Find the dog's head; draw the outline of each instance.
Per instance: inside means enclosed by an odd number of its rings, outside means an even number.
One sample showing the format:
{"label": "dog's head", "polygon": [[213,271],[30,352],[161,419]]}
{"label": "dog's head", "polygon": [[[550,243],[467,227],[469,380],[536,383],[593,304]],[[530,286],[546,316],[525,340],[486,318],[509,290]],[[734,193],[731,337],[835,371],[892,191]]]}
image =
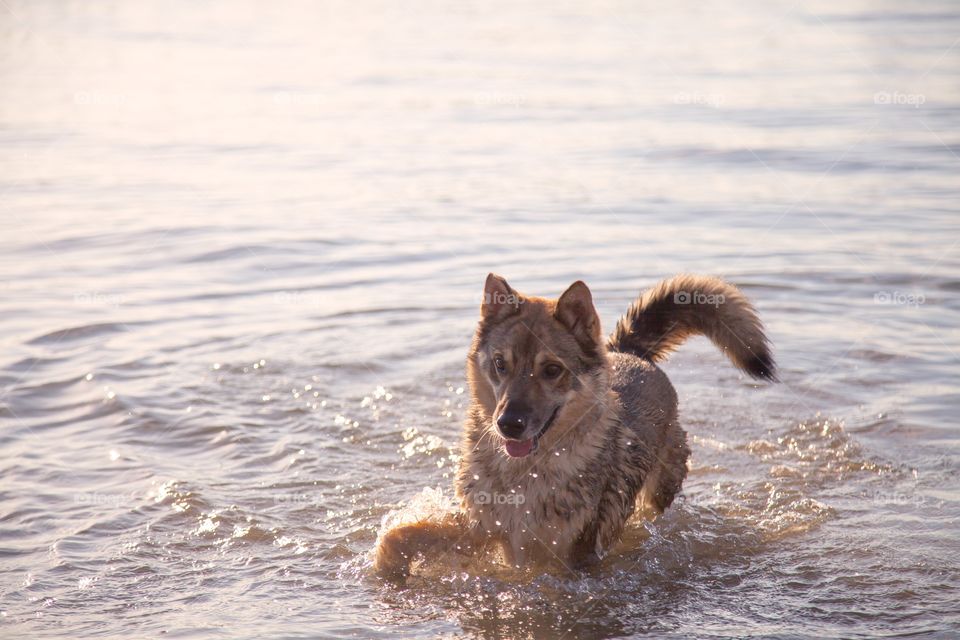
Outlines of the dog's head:
{"label": "dog's head", "polygon": [[593,406],[606,391],[600,389],[600,373],[606,371],[606,356],[599,319],[588,287],[581,281],[575,282],[556,300],[525,296],[514,291],[502,277],[491,273],[486,279],[480,320],[468,360],[468,373],[474,397],[490,418],[490,428],[502,439],[504,452],[511,457],[524,457],[537,451],[540,440],[554,424],[578,407],[581,413],[586,402]]}

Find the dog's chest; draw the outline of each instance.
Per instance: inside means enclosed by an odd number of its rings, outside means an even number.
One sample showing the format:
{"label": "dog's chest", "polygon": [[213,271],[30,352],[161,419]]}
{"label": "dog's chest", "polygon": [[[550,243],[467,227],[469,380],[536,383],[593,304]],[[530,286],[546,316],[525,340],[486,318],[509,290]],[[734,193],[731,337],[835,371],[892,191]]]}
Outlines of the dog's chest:
{"label": "dog's chest", "polygon": [[587,524],[595,519],[597,502],[589,485],[578,474],[570,476],[569,470],[543,469],[528,472],[524,475],[511,474],[509,469],[498,469],[483,475],[476,474],[463,493],[469,511],[483,530],[504,541],[509,561],[514,564],[521,564],[529,559],[564,560],[569,557],[571,548]]}

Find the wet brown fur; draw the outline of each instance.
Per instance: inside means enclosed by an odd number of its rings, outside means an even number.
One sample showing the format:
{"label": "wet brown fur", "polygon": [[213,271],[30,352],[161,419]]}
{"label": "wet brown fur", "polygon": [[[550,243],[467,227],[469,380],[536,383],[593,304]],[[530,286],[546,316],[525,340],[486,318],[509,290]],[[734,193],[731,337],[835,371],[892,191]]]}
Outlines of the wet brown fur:
{"label": "wet brown fur", "polygon": [[[374,569],[385,577],[403,580],[414,557],[452,549],[467,552],[495,544],[509,564],[558,563],[569,568],[598,561],[619,541],[625,523],[638,506],[649,515],[659,514],[671,504],[686,475],[690,450],[677,419],[677,396],[669,380],[656,364],[691,335],[705,334],[739,367],[756,378],[775,379],[773,359],[756,312],[738,289],[716,278],[684,275],[661,282],[633,303],[605,343],[588,287],[577,281],[557,300],[525,296],[514,291],[502,278],[491,273],[486,283],[480,321],[466,363],[472,398],[461,442],[461,460],[455,483],[461,509],[442,521],[403,525],[382,534],[377,546]],[[508,457],[497,419],[516,412],[525,417],[522,439],[534,438],[540,445],[526,457]],[[555,378],[548,375],[550,364],[561,364],[562,373]]]}

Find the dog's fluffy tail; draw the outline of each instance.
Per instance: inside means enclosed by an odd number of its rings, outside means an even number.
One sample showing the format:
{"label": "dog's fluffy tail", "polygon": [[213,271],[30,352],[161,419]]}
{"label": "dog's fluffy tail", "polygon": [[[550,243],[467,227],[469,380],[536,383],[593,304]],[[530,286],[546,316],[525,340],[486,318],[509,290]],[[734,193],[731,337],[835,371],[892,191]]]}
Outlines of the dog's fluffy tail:
{"label": "dog's fluffy tail", "polygon": [[720,348],[736,366],[755,378],[776,381],[775,363],[761,323],[752,305],[736,287],[717,278],[691,275],[681,275],[661,282],[645,292],[629,307],[627,312],[619,321],[608,342],[608,350],[634,354],[654,362],[662,361],[688,338],[694,335],[704,335]]}

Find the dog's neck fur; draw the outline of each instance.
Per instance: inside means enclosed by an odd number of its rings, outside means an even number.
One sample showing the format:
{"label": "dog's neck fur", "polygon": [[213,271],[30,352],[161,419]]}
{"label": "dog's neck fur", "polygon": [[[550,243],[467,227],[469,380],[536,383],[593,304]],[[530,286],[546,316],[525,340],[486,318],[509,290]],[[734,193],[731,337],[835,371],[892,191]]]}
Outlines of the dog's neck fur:
{"label": "dog's neck fur", "polygon": [[[573,394],[551,427],[541,438],[539,449],[526,458],[511,458],[504,453],[502,441],[493,423],[495,400],[487,382],[478,376],[475,358],[470,358],[468,368],[471,385],[472,401],[461,449],[461,464],[457,480],[457,492],[470,519],[480,530],[500,536],[510,562],[519,563],[537,553],[563,556],[576,541],[571,535],[581,532],[592,517],[590,512],[571,508],[578,501],[567,499],[570,491],[588,500],[582,506],[596,504],[588,498],[594,494],[598,499],[606,484],[603,471],[606,467],[604,456],[610,454],[610,441],[619,431],[621,411],[619,397],[610,387],[610,364],[596,370],[582,382],[594,391],[590,394]],[[523,495],[523,503],[497,503],[488,497],[499,495]],[[549,540],[552,548],[548,550],[536,541]],[[486,501],[478,500],[476,496],[485,496]]]}

